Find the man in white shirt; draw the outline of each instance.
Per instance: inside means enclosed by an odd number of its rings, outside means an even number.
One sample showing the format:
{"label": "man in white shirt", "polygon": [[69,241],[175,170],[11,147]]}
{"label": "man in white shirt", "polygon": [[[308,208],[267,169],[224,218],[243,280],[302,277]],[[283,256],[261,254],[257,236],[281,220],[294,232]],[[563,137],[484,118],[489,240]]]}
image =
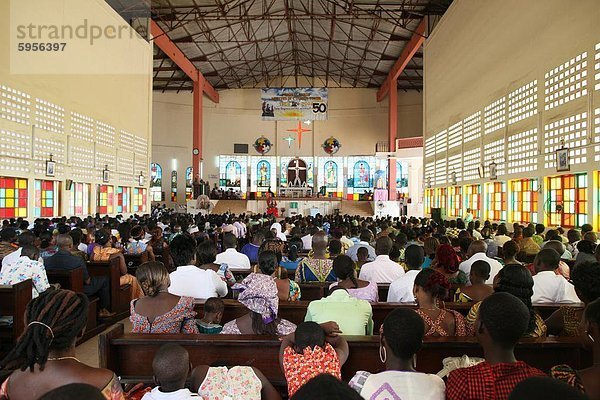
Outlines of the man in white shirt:
{"label": "man in white shirt", "polygon": [[350,247],[346,252],[346,255],[352,258],[353,261],[357,262],[358,260],[357,253],[359,248],[363,247],[367,248],[368,252],[368,256],[367,261],[374,261],[377,255],[375,249],[369,244],[373,236],[370,230],[364,228],[360,233],[359,242]]}
{"label": "man in white shirt", "polygon": [[471,243],[468,249],[467,253],[468,259],[464,261],[459,265],[459,269],[464,272],[468,277],[470,273],[471,266],[475,261],[482,260],[486,262],[490,265],[490,275],[489,279],[484,283],[489,284],[493,284],[493,280],[496,275],[502,268],[502,266],[499,261],[489,257],[486,255],[487,249],[487,245],[484,241],[480,240],[476,240]]}
{"label": "man in white shirt", "polygon": [[311,226],[313,227],[310,227],[306,235],[302,237],[301,238],[301,239],[303,243],[303,248],[306,252],[312,250],[312,236],[318,232],[318,228],[314,227],[316,226]]}
{"label": "man in white shirt", "polygon": [[497,229],[496,235],[494,236],[494,240],[498,247],[500,248],[507,242],[511,240],[511,238],[506,234],[508,233],[507,228],[505,224],[500,224]]}
{"label": "man in white shirt", "polygon": [[[17,240],[19,247],[13,252],[5,256],[2,260],[2,270],[9,265],[13,264],[17,262],[21,256],[21,251],[24,246],[34,245],[36,238],[35,234],[30,231],[24,231],[18,236]],[[40,256],[40,261],[44,262],[43,261]]]}
{"label": "man in white shirt", "polygon": [[424,249],[422,246],[414,245],[410,245],[405,250],[405,262],[409,270],[402,276],[391,283],[388,292],[387,302],[415,303],[415,297],[413,292],[414,282],[416,277],[421,270],[421,267],[424,261]]}
{"label": "man in white shirt", "polygon": [[389,256],[392,249],[393,243],[391,239],[387,236],[383,236],[376,240],[375,253],[376,251],[376,257],[374,261],[364,264],[361,269],[358,279],[379,283],[391,283],[405,274],[404,269],[397,263],[391,260]]}
{"label": "man in white shirt", "polygon": [[246,271],[250,270],[251,266],[249,258],[244,254],[240,253],[236,250],[237,242],[236,236],[232,233],[225,233],[223,236],[223,247],[227,250],[217,255],[215,263],[218,264],[226,264],[229,266],[229,270],[233,272]]}
{"label": "man in white shirt", "polygon": [[205,270],[199,268],[195,266],[196,244],[195,240],[190,236],[186,234],[182,234],[175,237],[170,244],[170,253],[177,268],[174,272],[170,273],[170,285],[168,289],[169,293],[176,295],[196,298],[207,299],[211,297],[221,297],[226,296],[228,291],[227,284],[219,277],[215,271],[209,269]]}
{"label": "man in white shirt", "polygon": [[547,248],[540,251],[535,258],[534,265],[537,273],[533,278],[534,283],[532,301],[533,304],[553,303],[576,303],[581,302],[575,292],[574,286],[561,275],[557,275],[555,271],[558,267],[560,260],[560,256],[558,252],[553,249]]}

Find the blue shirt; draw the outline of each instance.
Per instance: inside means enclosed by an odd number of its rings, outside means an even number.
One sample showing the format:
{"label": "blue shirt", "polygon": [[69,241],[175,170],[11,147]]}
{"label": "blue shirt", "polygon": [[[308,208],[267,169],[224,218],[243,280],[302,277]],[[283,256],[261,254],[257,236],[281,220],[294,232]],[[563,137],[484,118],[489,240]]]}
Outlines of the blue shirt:
{"label": "blue shirt", "polygon": [[241,252],[240,250],[241,253],[246,255],[249,259],[251,264],[257,264],[258,262],[258,258],[259,246],[257,246],[251,243],[248,243],[242,247]]}

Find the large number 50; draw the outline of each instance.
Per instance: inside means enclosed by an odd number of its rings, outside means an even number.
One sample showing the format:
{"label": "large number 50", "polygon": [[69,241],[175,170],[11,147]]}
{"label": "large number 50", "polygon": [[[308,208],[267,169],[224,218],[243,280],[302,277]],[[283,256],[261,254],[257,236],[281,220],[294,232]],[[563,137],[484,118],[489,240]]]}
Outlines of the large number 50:
{"label": "large number 50", "polygon": [[327,105],[324,103],[312,103],[313,113],[325,113],[327,110]]}

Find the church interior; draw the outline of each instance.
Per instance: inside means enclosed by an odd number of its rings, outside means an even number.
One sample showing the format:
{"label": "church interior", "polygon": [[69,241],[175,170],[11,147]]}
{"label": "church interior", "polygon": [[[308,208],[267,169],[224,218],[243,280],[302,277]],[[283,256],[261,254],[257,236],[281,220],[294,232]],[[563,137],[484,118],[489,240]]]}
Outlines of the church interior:
{"label": "church interior", "polygon": [[[43,365],[50,361],[82,361],[91,368],[115,372],[102,393],[104,400],[167,399],[149,389],[154,376],[153,356],[208,364],[192,393],[206,399],[356,398],[308,395],[295,387],[287,363],[292,358],[274,337],[290,338],[278,331],[255,330],[278,320],[278,308],[294,327],[312,320],[335,355],[338,379],[365,399],[509,399],[506,387],[487,397],[465,395],[475,388],[451,387],[452,372],[443,381],[431,377],[446,365],[446,356],[470,369],[497,356],[514,365],[518,358],[555,378],[564,373],[556,364],[570,364],[581,398],[600,399],[600,4],[598,0],[0,0],[0,400],[90,398],[82,391],[74,397],[42,397],[49,390],[26,392],[28,365]],[[148,289],[148,280],[170,281],[183,266],[211,274],[213,296],[180,295],[189,298],[195,334],[209,313],[209,299],[224,297],[226,323],[232,318],[241,333],[247,322],[254,335],[236,340],[228,335],[184,338],[186,319],[169,335],[152,333],[154,318],[136,320],[136,289],[140,299],[174,295],[169,285]],[[338,321],[310,319],[312,303],[371,287],[375,298],[365,300],[372,313],[369,327],[342,340]],[[396,357],[383,330],[396,310],[415,309],[426,323],[411,360]],[[517,336],[508,353],[483,346],[498,340],[483,315],[496,307],[517,310],[525,303],[530,330]],[[202,388],[212,374],[237,364],[256,368],[243,378],[263,385],[258,396],[226,394],[223,398]],[[434,274],[446,260],[454,266],[419,287],[419,277],[407,284],[408,300],[392,300],[395,279],[369,277],[362,266],[386,258],[402,266],[402,274]],[[31,307],[40,298],[67,306],[74,317],[65,326],[82,326],[61,353],[55,347],[61,333]],[[270,275],[287,297],[266,310],[240,300],[256,276]],[[47,289],[6,280],[9,263],[1,259],[18,250],[20,263],[39,260]],[[425,372],[432,380],[414,386],[429,389],[401,395],[399,381],[382,383],[373,376],[396,369]],[[503,298],[501,278],[516,263],[528,274],[526,299]],[[560,277],[565,296],[534,302],[538,276]],[[81,251],[83,262],[55,272],[46,261],[67,248]],[[222,260],[243,248],[256,246],[246,269]],[[320,260],[311,285],[299,266],[304,260]],[[276,268],[268,273],[261,270],[262,252],[274,253]],[[380,388],[369,393],[369,386],[353,387],[363,368],[377,372],[360,378]],[[410,247],[419,246],[423,258],[414,269],[410,265]],[[554,269],[542,269],[555,254],[544,253],[549,242],[559,256]],[[426,293],[432,286],[446,293],[434,298],[428,310]],[[487,271],[478,276],[475,257],[486,255]],[[454,314],[453,335],[439,327]],[[363,312],[346,308],[336,314],[350,318]],[[597,265],[595,272],[577,273],[580,265]],[[178,250],[177,235],[192,239]],[[135,384],[149,385],[137,398]],[[411,328],[410,314],[398,326]],[[349,263],[347,281],[338,274]],[[464,293],[486,293],[479,301]],[[27,350],[18,346],[35,334]],[[340,242],[340,252],[326,243]],[[532,254],[524,246],[535,240]],[[261,243],[279,242],[266,250]]]}

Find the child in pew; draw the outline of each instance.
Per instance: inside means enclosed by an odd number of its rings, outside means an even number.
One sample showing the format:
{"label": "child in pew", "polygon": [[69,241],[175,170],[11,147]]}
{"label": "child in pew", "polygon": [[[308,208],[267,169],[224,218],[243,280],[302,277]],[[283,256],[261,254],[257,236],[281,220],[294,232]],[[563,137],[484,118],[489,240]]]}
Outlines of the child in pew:
{"label": "child in pew", "polygon": [[[259,370],[250,366],[214,367],[206,365],[201,365],[192,370],[189,354],[185,348],[176,344],[165,344],[157,352],[152,363],[154,379],[158,386],[150,390],[145,388],[141,393],[145,393],[140,400],[184,400],[188,399],[221,400],[227,399],[232,400],[281,400],[279,393]],[[139,400],[140,391],[129,397],[129,400]],[[189,377],[191,390],[185,387]]]}
{"label": "child in pew", "polygon": [[323,373],[332,375],[341,380],[341,367],[347,360],[349,353],[348,344],[344,338],[339,336],[341,332],[337,323],[330,321],[320,325],[314,322],[303,322],[297,327],[295,332],[283,337],[280,349],[279,360],[288,385],[288,393],[290,397],[302,386],[314,377]]}
{"label": "child in pew", "polygon": [[186,386],[186,382],[190,372],[191,366],[188,351],[181,346],[174,344],[164,344],[156,353],[153,360],[152,365],[154,376],[154,381],[158,385],[143,395],[142,400],[182,400],[186,399],[199,398],[199,395],[190,391]]}
{"label": "child in pew", "polygon": [[356,261],[357,276],[364,264],[368,262],[368,258],[369,254],[368,252],[368,248],[363,246],[364,247],[360,247],[357,251],[357,263]]}
{"label": "child in pew", "polygon": [[224,310],[224,303],[220,298],[213,297],[206,300],[203,308],[204,314],[203,318],[196,321],[198,328],[200,334],[219,334],[223,328],[221,322]]}

